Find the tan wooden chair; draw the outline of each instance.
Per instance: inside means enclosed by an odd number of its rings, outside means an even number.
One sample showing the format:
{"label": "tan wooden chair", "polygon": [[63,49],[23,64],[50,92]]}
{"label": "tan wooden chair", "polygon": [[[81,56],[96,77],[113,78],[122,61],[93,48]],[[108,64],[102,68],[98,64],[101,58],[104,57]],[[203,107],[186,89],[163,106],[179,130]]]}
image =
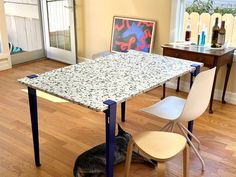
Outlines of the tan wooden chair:
{"label": "tan wooden chair", "polygon": [[133,146],[136,145],[140,153],[144,155],[153,160],[157,161],[157,173],[158,177],[164,177],[165,175],[165,162],[169,160],[174,157],[182,151],[183,151],[183,175],[184,177],[188,177],[189,171],[188,172],[189,166],[189,151],[187,142],[185,137],[179,134],[169,132],[153,131],[146,131],[148,132],[143,132],[133,136],[129,142],[128,147],[126,160],[125,171],[125,177],[128,177],[129,175],[131,160],[132,156]]}

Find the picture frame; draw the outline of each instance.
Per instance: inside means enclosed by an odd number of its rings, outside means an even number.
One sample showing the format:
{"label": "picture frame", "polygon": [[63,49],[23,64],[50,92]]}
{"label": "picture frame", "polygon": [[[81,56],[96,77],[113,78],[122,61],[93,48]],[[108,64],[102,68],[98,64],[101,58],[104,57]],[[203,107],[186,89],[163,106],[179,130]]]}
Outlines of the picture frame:
{"label": "picture frame", "polygon": [[147,20],[139,19],[124,17],[114,16],[113,19],[112,31],[111,44],[110,48],[111,52],[124,52],[130,50],[134,50],[141,51],[149,53],[151,53],[153,48],[155,34],[156,22],[151,20]]}

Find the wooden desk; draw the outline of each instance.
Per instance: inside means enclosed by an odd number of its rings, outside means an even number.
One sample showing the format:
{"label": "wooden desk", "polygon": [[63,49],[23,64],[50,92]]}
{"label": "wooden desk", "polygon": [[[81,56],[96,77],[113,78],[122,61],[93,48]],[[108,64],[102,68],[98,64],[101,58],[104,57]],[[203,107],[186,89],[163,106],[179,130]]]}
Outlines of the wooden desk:
{"label": "wooden desk", "polygon": [[[227,65],[227,70],[225,79],[223,92],[222,97],[222,103],[226,103],[225,100],[225,94],[229,78],[230,72],[232,66],[235,48],[227,48],[223,50],[210,50],[203,47],[199,47],[195,46],[185,47],[167,44],[162,46],[163,48],[163,55],[168,56],[184,59],[200,62],[204,63],[204,66],[211,68],[216,67],[216,72],[213,85],[210,103],[209,112],[209,113],[213,113],[212,105],[213,103],[214,93],[217,76],[219,70],[221,66],[226,65]],[[179,83],[180,79],[178,77],[177,92],[179,89]]]}

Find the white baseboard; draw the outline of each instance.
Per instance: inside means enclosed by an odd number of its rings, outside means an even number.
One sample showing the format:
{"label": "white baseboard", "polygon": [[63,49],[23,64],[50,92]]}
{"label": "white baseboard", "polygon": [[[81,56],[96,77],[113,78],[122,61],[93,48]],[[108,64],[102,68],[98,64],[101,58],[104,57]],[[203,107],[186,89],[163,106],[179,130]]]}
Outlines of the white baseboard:
{"label": "white baseboard", "polygon": [[81,56],[77,57],[77,63],[79,63],[83,62],[87,60],[92,60],[84,57],[79,57]]}
{"label": "white baseboard", "polygon": [[[236,93],[232,92],[226,91],[225,97],[225,101],[228,103],[230,103],[236,105]],[[189,88],[190,88],[189,82],[184,81],[180,81],[180,90],[185,92],[189,92]],[[166,86],[167,88],[176,89],[177,85],[177,79],[174,79],[166,83]],[[215,89],[214,98],[214,100],[218,100],[221,101],[222,95],[223,90]]]}
{"label": "white baseboard", "polygon": [[2,58],[0,58],[0,71],[9,69],[13,66],[11,66],[10,58],[9,54],[8,56],[1,55]]}
{"label": "white baseboard", "polygon": [[9,66],[9,62],[7,61],[3,62],[0,62],[0,71],[6,70],[12,68],[10,64]]}
{"label": "white baseboard", "polygon": [[39,49],[39,50],[24,52],[11,55],[12,65],[14,65],[27,62],[30,61],[38,59],[43,58],[45,57],[45,53],[44,49]]}

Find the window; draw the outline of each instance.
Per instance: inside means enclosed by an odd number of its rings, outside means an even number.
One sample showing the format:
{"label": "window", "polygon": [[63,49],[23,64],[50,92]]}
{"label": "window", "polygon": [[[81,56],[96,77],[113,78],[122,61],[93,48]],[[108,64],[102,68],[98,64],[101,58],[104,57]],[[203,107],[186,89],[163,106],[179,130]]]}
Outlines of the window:
{"label": "window", "polygon": [[[172,5],[172,16],[171,29],[172,27],[171,36],[171,41],[173,42],[179,40],[184,40],[185,32],[186,27],[190,18],[192,30],[191,41],[197,42],[197,37],[199,33],[201,33],[202,29],[205,28],[207,33],[206,34],[206,43],[210,43],[211,39],[211,35],[212,27],[215,21],[215,18],[218,17],[221,23],[222,20],[226,21],[226,42],[229,46],[236,47],[236,1],[234,0],[189,0],[176,0],[178,1],[173,0]],[[175,11],[174,7],[177,7]]]}
{"label": "window", "polygon": [[12,47],[9,48],[13,50],[10,50],[11,54],[16,54],[20,53],[24,51],[32,51],[41,50],[43,47],[43,43],[41,34],[41,22],[39,13],[38,8],[38,1],[36,0],[26,1],[20,2],[19,0],[17,1],[4,0],[5,15],[3,16],[6,18],[7,30],[8,39],[11,44]]}
{"label": "window", "polygon": [[174,42],[180,40],[181,40],[181,38],[183,30],[183,24],[185,8],[185,1],[183,0],[172,0],[171,15],[170,33],[170,42]]}

